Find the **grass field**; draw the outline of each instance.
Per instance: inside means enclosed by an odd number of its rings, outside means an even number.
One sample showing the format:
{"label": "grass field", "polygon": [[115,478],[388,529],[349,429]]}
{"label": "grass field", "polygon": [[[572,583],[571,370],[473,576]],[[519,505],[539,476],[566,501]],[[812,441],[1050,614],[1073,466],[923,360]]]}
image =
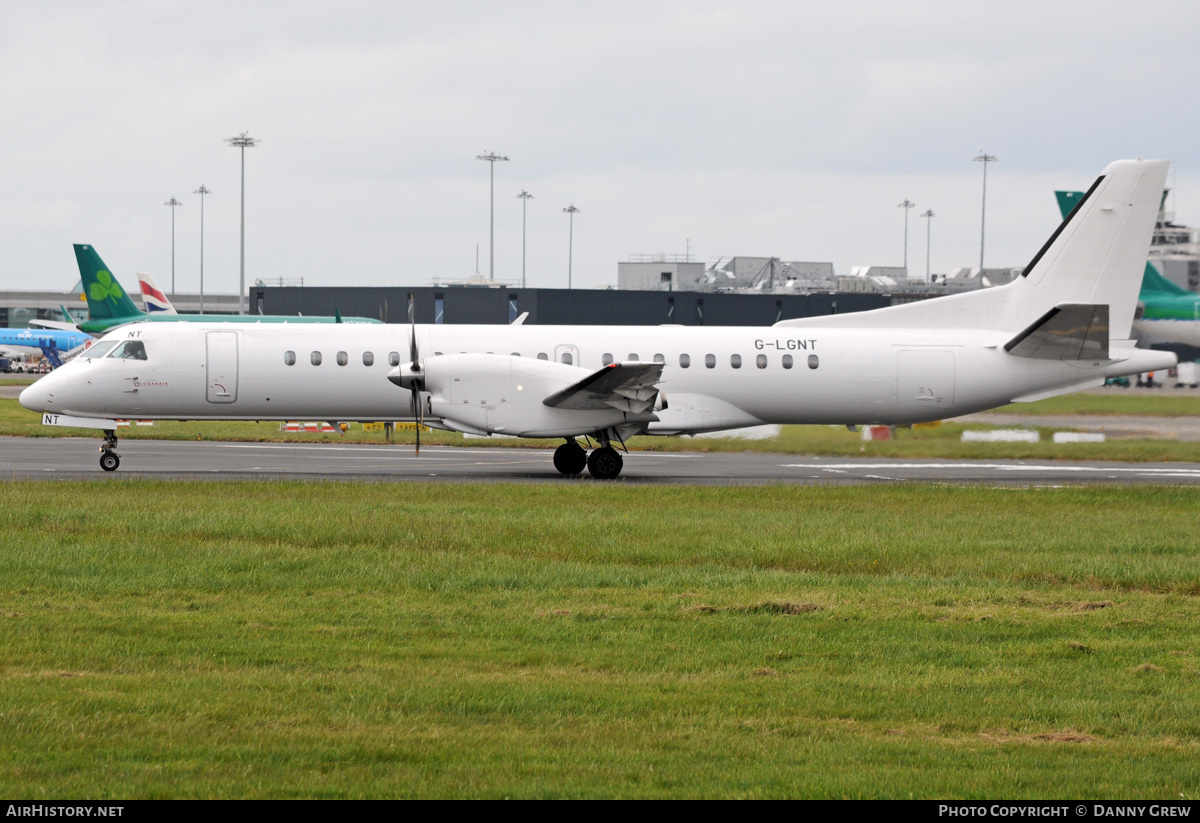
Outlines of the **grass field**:
{"label": "grass field", "polygon": [[[1144,439],[1120,439],[1097,444],[1054,444],[1051,440],[1052,429],[1042,429],[1041,443],[961,443],[961,434],[966,429],[988,429],[996,427],[979,424],[947,423],[933,428],[897,429],[894,441],[863,441],[860,434],[838,426],[784,426],[779,437],[757,440],[711,437],[639,437],[629,440],[630,449],[665,451],[750,451],[837,456],[996,459],[1050,459],[1200,462],[1200,442]],[[302,442],[384,443],[385,434],[365,431],[356,423],[346,434],[308,434],[280,432],[279,422],[199,422],[157,421],[153,427],[135,427],[119,430],[120,439],[147,439]],[[99,437],[98,431],[41,425],[40,416],[19,406],[16,400],[0,398],[0,435],[43,437]],[[466,440],[457,433],[433,432],[422,435],[422,444],[551,448],[563,441],[488,438]],[[397,446],[411,448],[414,438],[411,432],[397,432],[392,440]],[[1021,426],[1019,418],[1014,418],[1013,426]],[[1190,401],[1200,407],[1200,398]]]}
{"label": "grass field", "polygon": [[589,483],[563,486],[240,483],[221,488],[224,504],[211,505],[212,485],[112,479],[103,483],[10,483],[0,486],[0,795],[16,798],[477,796],[482,797],[889,797],[1194,798],[1200,781],[1200,492],[1186,488],[1119,487],[1024,490],[911,487],[626,488]]}

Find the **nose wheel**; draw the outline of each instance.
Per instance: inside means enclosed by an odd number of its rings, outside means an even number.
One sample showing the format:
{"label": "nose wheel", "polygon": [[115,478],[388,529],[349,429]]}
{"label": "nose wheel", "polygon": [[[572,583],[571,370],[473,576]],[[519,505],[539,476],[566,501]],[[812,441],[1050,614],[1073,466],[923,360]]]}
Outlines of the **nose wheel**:
{"label": "nose wheel", "polygon": [[102,469],[107,472],[115,471],[120,466],[120,457],[114,450],[117,445],[117,438],[113,430],[104,430],[105,437],[103,445],[100,448],[100,457],[99,462]]}

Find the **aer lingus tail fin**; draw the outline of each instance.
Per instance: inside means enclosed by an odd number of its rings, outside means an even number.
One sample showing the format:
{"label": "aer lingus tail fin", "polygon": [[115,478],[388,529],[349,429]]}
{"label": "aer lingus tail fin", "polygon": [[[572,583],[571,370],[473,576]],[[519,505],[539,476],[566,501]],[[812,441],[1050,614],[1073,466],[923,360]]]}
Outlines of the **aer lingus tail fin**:
{"label": "aer lingus tail fin", "polygon": [[82,281],[83,291],[88,304],[90,320],[128,319],[132,321],[144,316],[143,312],[139,310],[91,245],[74,244],[74,249]]}

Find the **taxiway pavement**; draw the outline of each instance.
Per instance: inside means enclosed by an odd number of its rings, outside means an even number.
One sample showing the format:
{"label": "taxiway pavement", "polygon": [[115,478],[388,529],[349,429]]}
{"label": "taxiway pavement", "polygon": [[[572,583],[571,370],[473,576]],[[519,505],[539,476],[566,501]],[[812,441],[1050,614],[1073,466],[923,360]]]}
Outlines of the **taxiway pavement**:
{"label": "taxiway pavement", "polygon": [[[115,473],[104,473],[98,465],[98,439],[0,437],[0,479],[108,479],[118,477],[140,477],[225,480],[281,478],[379,481],[598,482],[585,473],[578,478],[564,478],[554,471],[550,449],[426,447],[418,458],[409,445],[303,444],[125,440],[120,444],[121,466]],[[819,457],[765,453],[635,452],[625,457],[624,472],[615,483],[734,485],[761,484],[869,484],[915,482],[1023,486],[1109,483],[1200,486],[1200,463],[1137,463],[1037,460],[956,460]]]}

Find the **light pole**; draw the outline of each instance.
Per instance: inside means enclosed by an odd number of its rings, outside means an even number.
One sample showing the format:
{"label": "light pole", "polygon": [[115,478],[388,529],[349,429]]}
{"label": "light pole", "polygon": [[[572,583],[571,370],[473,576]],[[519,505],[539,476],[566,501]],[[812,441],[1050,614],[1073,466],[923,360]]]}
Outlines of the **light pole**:
{"label": "light pole", "polygon": [[174,298],[176,292],[175,287],[175,217],[174,212],[176,207],[184,205],[174,197],[163,204],[171,208],[171,224],[172,228],[171,237],[171,273],[172,277],[171,284],[171,294]]}
{"label": "light pole", "polygon": [[200,206],[201,204],[200,213],[200,314],[204,315],[204,196],[212,192],[202,184],[199,188],[192,193],[201,195]]}
{"label": "light pole", "polygon": [[916,204],[906,199],[897,206],[904,209],[904,272],[906,279],[908,275],[907,268],[908,221],[908,213],[910,209],[914,208]]}
{"label": "light pole", "polygon": [[918,216],[927,219],[927,244],[926,267],[926,283],[931,282],[930,277],[930,259],[931,237],[931,230],[932,218],[936,216],[931,209],[927,209],[927,211]]}
{"label": "light pole", "polygon": [[573,274],[572,270],[573,262],[573,220],[574,214],[581,211],[572,204],[568,207],[562,209],[563,212],[569,214],[570,223],[569,236],[569,258],[568,281],[568,289],[572,288],[572,280]]}
{"label": "light pole", "polygon": [[495,163],[499,161],[509,161],[508,157],[489,152],[483,155],[479,155],[476,159],[489,162],[490,166],[490,238],[489,261],[489,281],[494,280],[494,173]]}
{"label": "light pole", "polygon": [[239,291],[239,314],[245,314],[246,289],[245,284],[245,234],[244,228],[245,204],[245,149],[257,145],[261,140],[250,137],[246,131],[237,136],[225,140],[228,144],[241,150],[241,212],[240,235],[240,268]]}
{"label": "light pole", "polygon": [[987,167],[988,163],[998,161],[997,157],[986,153],[981,150],[980,154],[972,160],[983,163],[983,178],[982,195],[981,218],[981,238],[980,269],[984,268],[984,244],[985,228],[986,206],[986,181]]}
{"label": "light pole", "polygon": [[533,195],[523,190],[516,196],[523,201],[522,206],[522,285],[522,289],[526,288],[526,209],[528,200],[533,199]]}

